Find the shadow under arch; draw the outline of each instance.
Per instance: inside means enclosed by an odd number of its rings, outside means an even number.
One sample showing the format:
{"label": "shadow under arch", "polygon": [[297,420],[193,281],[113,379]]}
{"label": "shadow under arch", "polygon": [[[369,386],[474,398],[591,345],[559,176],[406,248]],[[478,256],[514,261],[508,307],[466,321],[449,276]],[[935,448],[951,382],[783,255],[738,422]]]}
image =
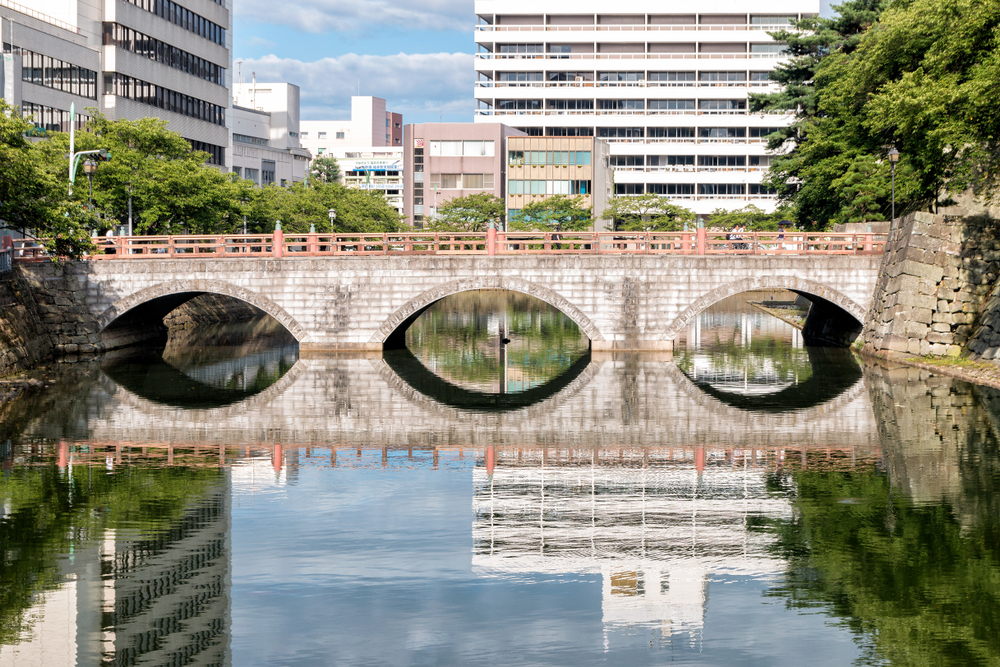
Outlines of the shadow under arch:
{"label": "shadow under arch", "polygon": [[171,281],[140,290],[121,299],[97,317],[102,336],[109,347],[160,337],[165,333],[163,318],[170,312],[197,296],[204,294],[214,294],[226,296],[245,302],[269,315],[277,321],[299,342],[304,342],[306,331],[284,309],[269,298],[234,284],[215,280],[192,280],[188,281]]}
{"label": "shadow under arch", "polygon": [[516,411],[535,406],[555,396],[572,385],[582,376],[586,375],[585,371],[594,366],[589,352],[585,353],[562,373],[544,384],[519,393],[507,394],[493,394],[468,390],[458,386],[436,375],[407,349],[403,348],[384,352],[382,359],[395,376],[413,390],[438,404],[457,409],[475,412],[504,413]]}
{"label": "shadow under arch", "polygon": [[803,338],[811,345],[822,345],[838,347],[847,347],[860,335],[867,310],[851,298],[818,282],[794,276],[773,275],[749,278],[733,282],[703,294],[691,304],[668,326],[663,335],[665,340],[674,340],[683,328],[696,318],[703,311],[722,300],[749,291],[772,289],[781,289],[791,291],[809,300],[813,304],[803,327]]}
{"label": "shadow under arch", "polygon": [[293,381],[301,371],[291,372],[301,365],[297,362],[282,370],[279,375],[265,386],[254,385],[248,388],[224,388],[197,380],[162,359],[158,350],[141,348],[131,350],[125,355],[115,355],[112,361],[101,365],[101,370],[105,376],[130,393],[151,403],[185,409],[211,410],[230,407],[253,399],[266,398],[263,403],[257,400],[253,403],[263,406]]}
{"label": "shadow under arch", "polygon": [[459,280],[441,284],[416,296],[394,312],[376,331],[369,339],[369,343],[380,344],[387,350],[395,350],[405,348],[405,332],[418,317],[435,303],[446,297],[463,292],[481,290],[504,290],[526,294],[547,303],[561,312],[575,322],[591,342],[605,340],[604,336],[591,319],[578,307],[556,292],[539,284],[526,281],[519,278],[503,276],[480,276],[475,278]]}
{"label": "shadow under arch", "polygon": [[769,394],[746,395],[723,391],[702,380],[694,379],[676,365],[677,371],[686,381],[680,384],[689,388],[688,393],[699,392],[725,406],[740,411],[771,413],[803,412],[823,406],[823,413],[828,412],[831,405],[843,396],[853,397],[855,390],[864,390],[863,371],[849,350],[825,347],[809,347],[807,351],[813,374],[803,382]]}

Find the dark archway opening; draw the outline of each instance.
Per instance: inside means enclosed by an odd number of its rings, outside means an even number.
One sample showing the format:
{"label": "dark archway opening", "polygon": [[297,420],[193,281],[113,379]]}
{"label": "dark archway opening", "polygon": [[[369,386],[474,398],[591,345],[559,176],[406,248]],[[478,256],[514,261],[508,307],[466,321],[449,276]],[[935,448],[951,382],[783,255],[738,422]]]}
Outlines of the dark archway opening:
{"label": "dark archway opening", "polygon": [[802,334],[806,344],[811,346],[848,347],[856,340],[863,330],[863,324],[853,315],[838,305],[826,299],[806,292],[790,290],[812,303],[802,329]]}

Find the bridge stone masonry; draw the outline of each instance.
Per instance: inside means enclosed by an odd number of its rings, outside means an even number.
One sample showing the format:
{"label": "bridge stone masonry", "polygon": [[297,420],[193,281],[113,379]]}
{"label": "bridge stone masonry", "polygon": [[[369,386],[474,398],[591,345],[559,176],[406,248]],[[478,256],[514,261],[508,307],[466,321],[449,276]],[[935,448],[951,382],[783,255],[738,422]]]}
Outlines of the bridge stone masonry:
{"label": "bridge stone masonry", "polygon": [[303,351],[371,351],[400,346],[406,327],[429,306],[448,295],[471,290],[502,289],[525,293],[549,303],[575,321],[592,342],[593,350],[670,351],[675,336],[703,310],[724,298],[749,290],[772,288],[793,290],[814,302],[803,333],[811,342],[846,345],[860,332],[879,273],[880,255],[825,255],[729,256],[564,254],[560,255],[442,255],[334,257],[133,259],[52,263],[19,264],[17,270],[27,279],[55,349],[64,354],[110,349],[162,335],[164,315],[199,294],[223,294],[246,302],[276,318],[298,340]]}

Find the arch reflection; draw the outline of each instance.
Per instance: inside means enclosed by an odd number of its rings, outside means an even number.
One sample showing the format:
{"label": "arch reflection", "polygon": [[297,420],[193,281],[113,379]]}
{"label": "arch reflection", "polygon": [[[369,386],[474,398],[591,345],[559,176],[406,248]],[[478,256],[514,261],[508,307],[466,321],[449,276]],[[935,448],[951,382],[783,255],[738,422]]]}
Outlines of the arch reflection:
{"label": "arch reflection", "polygon": [[140,348],[115,356],[102,365],[101,371],[113,381],[131,392],[154,403],[184,408],[214,408],[228,406],[258,394],[278,382],[294,365],[298,358],[298,343],[278,322],[271,319],[247,324],[230,324],[203,326],[172,333],[164,349]]}
{"label": "arch reflection", "polygon": [[[813,306],[786,300],[792,293],[768,291],[743,294],[724,300],[702,313],[688,329],[680,341],[677,367],[702,392],[729,406],[744,410],[777,413],[808,409],[827,403],[850,391],[862,379],[863,371],[848,349],[807,346],[801,329]],[[770,313],[783,313],[780,320]],[[770,306],[765,313],[760,305]]]}

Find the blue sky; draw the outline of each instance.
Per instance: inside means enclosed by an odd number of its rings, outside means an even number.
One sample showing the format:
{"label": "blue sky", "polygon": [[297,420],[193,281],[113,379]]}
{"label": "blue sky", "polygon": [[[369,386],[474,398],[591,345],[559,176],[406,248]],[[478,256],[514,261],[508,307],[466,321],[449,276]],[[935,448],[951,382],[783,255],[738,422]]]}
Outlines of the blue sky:
{"label": "blue sky", "polygon": [[[474,106],[473,29],[475,23],[473,0],[426,0],[418,4],[408,0],[301,0],[278,7],[270,0],[237,0],[234,4],[234,81],[241,75],[248,82],[255,71],[258,81],[287,81],[301,86],[302,119],[337,119],[350,117],[350,95],[372,95],[387,99],[389,109],[404,114],[404,123],[447,121],[472,122]],[[823,0],[823,15],[829,15],[829,1]]]}

